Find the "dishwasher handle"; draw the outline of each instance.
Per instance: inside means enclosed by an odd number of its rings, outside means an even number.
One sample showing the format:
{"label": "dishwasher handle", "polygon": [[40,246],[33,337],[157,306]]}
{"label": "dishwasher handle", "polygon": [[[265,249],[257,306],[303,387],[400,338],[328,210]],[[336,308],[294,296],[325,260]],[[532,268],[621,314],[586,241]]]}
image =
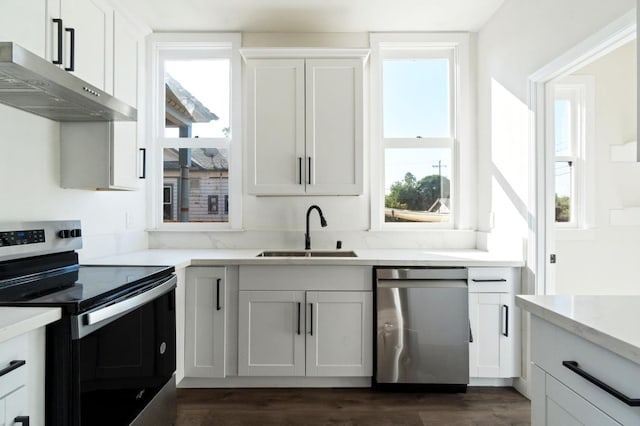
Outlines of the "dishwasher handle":
{"label": "dishwasher handle", "polygon": [[400,279],[396,280],[377,280],[377,288],[454,288],[468,288],[467,280],[442,279],[424,280],[407,280]]}

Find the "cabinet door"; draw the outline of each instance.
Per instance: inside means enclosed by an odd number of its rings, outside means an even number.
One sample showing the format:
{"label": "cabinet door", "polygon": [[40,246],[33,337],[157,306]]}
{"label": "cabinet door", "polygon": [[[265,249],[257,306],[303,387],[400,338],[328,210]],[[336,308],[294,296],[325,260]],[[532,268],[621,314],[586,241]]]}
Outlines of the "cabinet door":
{"label": "cabinet door", "polygon": [[13,421],[19,416],[29,416],[28,408],[27,388],[24,385],[8,395],[3,399],[5,406],[4,425],[11,426],[18,424]]}
{"label": "cabinet door", "polygon": [[372,292],[306,292],[307,307],[306,348],[306,376],[372,376]]}
{"label": "cabinet door", "polygon": [[[96,0],[61,0],[60,16],[63,20],[65,29],[74,29],[74,74],[99,88],[106,91],[111,92],[107,79],[112,65],[112,43],[113,31],[112,10],[105,4]],[[71,48],[70,44],[71,36],[69,32],[65,31],[65,67],[70,67]]]}
{"label": "cabinet door", "polygon": [[250,194],[304,194],[306,178],[305,168],[304,135],[305,122],[304,109],[304,60],[273,59],[275,60],[248,60],[246,70],[247,94],[247,138],[248,158],[247,162],[248,190]]}
{"label": "cabinet door", "polygon": [[508,293],[469,293],[469,313],[471,333],[474,341],[470,343],[470,376],[495,378],[516,376],[517,365],[515,356],[517,324],[516,318],[517,314],[512,298]]}
{"label": "cabinet door", "polygon": [[304,336],[305,300],[304,291],[239,291],[238,372],[240,376],[305,376],[305,340]]}
{"label": "cabinet door", "polygon": [[42,57],[46,57],[46,49],[45,44],[46,38],[47,18],[47,4],[46,0],[26,0],[16,1],[2,0],[2,13],[0,13],[0,40],[14,42],[25,48],[33,53]]}
{"label": "cabinet door", "polygon": [[305,191],[309,194],[336,195],[357,195],[362,193],[363,185],[362,157],[363,105],[363,62],[358,59],[317,59],[306,61],[306,146],[307,186]]}
{"label": "cabinet door", "polygon": [[186,271],[186,281],[185,296],[186,300],[185,337],[185,377],[225,377],[226,329],[226,315],[227,309],[226,296],[226,269],[222,267],[189,267]]}
{"label": "cabinet door", "polygon": [[[135,107],[137,106],[138,74],[138,58],[139,40],[136,32],[131,25],[119,12],[115,11],[113,16],[114,34],[113,69],[113,96]],[[119,187],[135,188],[139,186],[138,169],[138,153],[137,138],[138,122],[113,122],[113,128],[114,134],[111,154],[112,158],[111,165],[112,185]]]}

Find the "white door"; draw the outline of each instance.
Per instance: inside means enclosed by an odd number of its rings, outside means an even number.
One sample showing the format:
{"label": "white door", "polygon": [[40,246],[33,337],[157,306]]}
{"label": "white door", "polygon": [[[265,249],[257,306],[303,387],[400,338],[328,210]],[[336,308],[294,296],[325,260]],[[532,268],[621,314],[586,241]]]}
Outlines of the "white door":
{"label": "white door", "polygon": [[305,333],[304,329],[305,309],[305,291],[239,291],[238,372],[240,376],[305,376]]}
{"label": "white door", "polygon": [[226,329],[226,316],[227,310],[226,297],[226,269],[222,267],[189,267],[186,271],[186,284],[185,295],[186,299],[185,338],[185,377],[225,377]]}
{"label": "white door", "polygon": [[247,104],[248,191],[253,194],[304,194],[307,178],[304,140],[305,136],[304,94],[304,60],[275,59],[257,60],[247,60],[246,74]]}
{"label": "white door", "polygon": [[[60,12],[64,23],[65,31],[65,54],[64,66],[67,68],[71,67],[71,56],[73,52],[73,74],[103,90],[111,92],[107,79],[112,65],[112,49],[113,25],[112,10],[97,0],[62,0]],[[72,33],[66,30],[73,30],[74,48],[72,53],[71,44]]]}
{"label": "white door", "polygon": [[307,305],[306,376],[372,376],[372,292],[306,292]]}
{"label": "white door", "polygon": [[473,340],[469,345],[470,377],[501,378],[515,377],[519,375],[519,365],[515,364],[518,358],[515,353],[519,349],[515,343],[519,341],[516,335],[519,331],[516,326],[519,322],[516,317],[519,313],[514,306],[512,296],[508,293],[469,293],[469,314],[471,333]]}
{"label": "white door", "polygon": [[[137,106],[138,70],[138,37],[131,25],[119,12],[115,11],[113,16],[114,22],[113,81],[113,96],[135,107]],[[113,127],[114,132],[112,150],[112,184],[119,187],[134,188],[138,187],[140,181],[138,177],[138,167],[137,122],[114,122]]]}
{"label": "white door", "polygon": [[329,195],[357,195],[362,193],[362,182],[363,82],[363,62],[359,59],[307,59],[306,65],[306,141],[307,193]]}
{"label": "white door", "polygon": [[18,425],[13,421],[19,416],[29,416],[28,409],[27,387],[22,386],[3,398],[5,414],[3,419],[6,425],[9,426]]}

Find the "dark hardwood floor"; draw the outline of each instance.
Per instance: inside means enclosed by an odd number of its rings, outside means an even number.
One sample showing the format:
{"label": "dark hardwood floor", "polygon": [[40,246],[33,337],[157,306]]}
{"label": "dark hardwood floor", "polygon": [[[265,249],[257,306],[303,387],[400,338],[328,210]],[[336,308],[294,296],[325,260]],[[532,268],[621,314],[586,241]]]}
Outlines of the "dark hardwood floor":
{"label": "dark hardwood floor", "polygon": [[283,425],[299,426],[306,425],[342,425],[357,426],[406,425],[448,425],[455,426],[480,425],[493,426],[530,424],[530,402],[516,391],[510,388],[484,388],[470,387],[466,393],[452,394],[430,393],[395,393],[379,392],[368,389],[178,389],[178,426],[221,425],[239,426],[243,425],[260,426]]}

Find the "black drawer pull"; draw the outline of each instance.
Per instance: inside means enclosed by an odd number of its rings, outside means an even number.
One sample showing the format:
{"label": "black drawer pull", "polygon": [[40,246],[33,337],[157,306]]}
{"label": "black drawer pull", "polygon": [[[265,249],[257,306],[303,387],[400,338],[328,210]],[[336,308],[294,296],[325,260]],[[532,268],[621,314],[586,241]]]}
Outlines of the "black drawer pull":
{"label": "black drawer pull", "polygon": [[29,420],[29,416],[18,416],[14,419],[14,423],[19,423],[23,425],[21,426],[29,426],[30,422]]}
{"label": "black drawer pull", "polygon": [[9,365],[0,371],[0,377],[1,377],[22,366],[26,364],[26,360],[13,360],[15,361],[10,361]]}
{"label": "black drawer pull", "polygon": [[611,395],[623,402],[629,406],[636,407],[640,406],[640,399],[636,399],[630,398],[619,391],[608,385],[585,371],[579,367],[578,362],[574,361],[562,361],[562,365]]}
{"label": "black drawer pull", "polygon": [[491,282],[506,282],[507,280],[502,278],[500,279],[472,279],[473,282],[478,282],[482,283]]}

